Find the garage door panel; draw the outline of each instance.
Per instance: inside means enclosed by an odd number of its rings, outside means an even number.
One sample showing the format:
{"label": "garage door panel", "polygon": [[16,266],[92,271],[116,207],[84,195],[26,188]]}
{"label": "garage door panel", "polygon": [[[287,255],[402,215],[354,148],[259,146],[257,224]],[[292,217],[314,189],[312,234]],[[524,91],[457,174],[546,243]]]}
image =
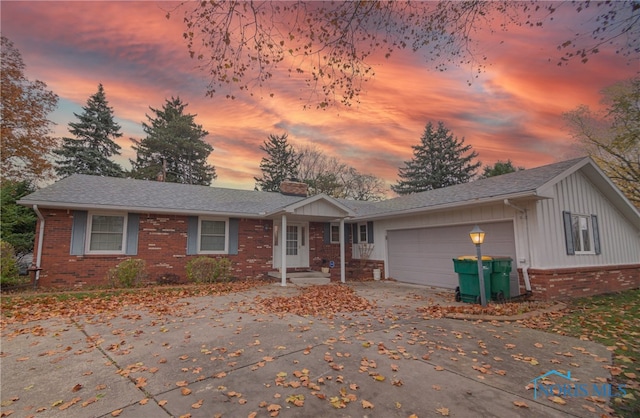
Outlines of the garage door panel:
{"label": "garage door panel", "polygon": [[[471,242],[468,234],[471,228],[467,225],[453,226],[388,231],[388,248],[389,276],[401,282],[420,284],[454,289],[458,284],[458,275],[454,272],[452,259],[462,255],[475,255],[475,247]],[[483,254],[497,256],[508,256],[515,260],[516,255],[512,222],[501,222],[497,223],[479,224],[486,233],[486,243],[482,245]],[[512,272],[512,294],[517,294],[517,274]]]}

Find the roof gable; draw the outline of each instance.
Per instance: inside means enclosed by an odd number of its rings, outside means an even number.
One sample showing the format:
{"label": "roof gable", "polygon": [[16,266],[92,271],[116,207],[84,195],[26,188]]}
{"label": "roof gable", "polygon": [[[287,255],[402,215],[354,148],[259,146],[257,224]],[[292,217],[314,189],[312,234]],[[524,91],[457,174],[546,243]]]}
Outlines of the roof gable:
{"label": "roof gable", "polygon": [[303,216],[307,218],[333,218],[335,219],[354,216],[354,211],[337,200],[324,194],[319,194],[307,198],[289,205],[274,213],[269,214],[274,215],[280,213],[290,213],[296,215]]}

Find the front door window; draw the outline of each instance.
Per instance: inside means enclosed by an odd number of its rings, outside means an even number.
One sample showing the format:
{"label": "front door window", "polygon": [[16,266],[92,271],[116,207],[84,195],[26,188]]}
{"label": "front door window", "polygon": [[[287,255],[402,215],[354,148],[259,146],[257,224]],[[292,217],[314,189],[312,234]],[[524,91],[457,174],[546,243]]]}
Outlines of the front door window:
{"label": "front door window", "polygon": [[286,244],[286,255],[298,255],[298,226],[294,225],[287,225]]}

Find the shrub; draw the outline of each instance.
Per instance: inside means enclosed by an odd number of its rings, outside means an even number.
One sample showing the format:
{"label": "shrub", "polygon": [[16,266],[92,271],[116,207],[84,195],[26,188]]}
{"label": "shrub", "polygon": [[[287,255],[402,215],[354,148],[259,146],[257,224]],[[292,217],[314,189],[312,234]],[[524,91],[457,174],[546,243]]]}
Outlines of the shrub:
{"label": "shrub", "polygon": [[109,283],[114,287],[121,287],[128,288],[140,286],[147,276],[146,269],[146,264],[144,260],[140,259],[129,259],[120,263],[114,268],[109,271],[108,275]]}
{"label": "shrub", "polygon": [[19,273],[17,261],[14,251],[14,247],[6,241],[0,241],[0,266],[1,270],[0,277],[0,285],[4,286],[16,284],[19,280]]}
{"label": "shrub", "polygon": [[230,280],[231,262],[228,258],[222,258],[216,259],[202,256],[193,259],[188,262],[186,268],[188,280],[200,283],[208,283],[225,282]]}

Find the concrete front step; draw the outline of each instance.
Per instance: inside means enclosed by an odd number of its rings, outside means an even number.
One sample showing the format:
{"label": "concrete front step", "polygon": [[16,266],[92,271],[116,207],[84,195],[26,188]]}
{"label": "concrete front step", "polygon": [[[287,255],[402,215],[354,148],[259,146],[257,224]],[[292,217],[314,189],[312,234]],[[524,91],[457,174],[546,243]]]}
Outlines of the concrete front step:
{"label": "concrete front step", "polygon": [[[314,271],[307,271],[305,272],[295,272],[287,273],[287,279],[290,283],[298,285],[324,285],[330,283],[330,273],[325,273]],[[272,271],[274,272],[269,272],[269,276],[279,279],[281,279],[281,273],[277,271]]]}

